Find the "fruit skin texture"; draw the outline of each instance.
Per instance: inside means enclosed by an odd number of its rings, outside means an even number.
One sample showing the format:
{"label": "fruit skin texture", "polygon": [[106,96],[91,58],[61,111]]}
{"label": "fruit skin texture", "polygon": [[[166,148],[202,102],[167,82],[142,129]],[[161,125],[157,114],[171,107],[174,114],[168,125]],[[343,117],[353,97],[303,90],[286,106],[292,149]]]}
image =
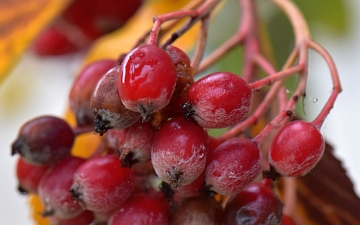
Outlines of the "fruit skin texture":
{"label": "fruit skin texture", "polygon": [[142,116],[138,113],[125,108],[118,94],[118,81],[120,69],[120,65],[109,70],[99,81],[93,91],[92,96],[90,100],[90,106],[93,110],[94,118],[94,125],[95,123],[94,131],[102,135],[109,129],[124,129],[131,126],[138,121]]}
{"label": "fruit skin texture", "polygon": [[174,187],[178,187],[189,184],[198,178],[204,170],[209,147],[209,138],[206,130],[192,121],[180,117],[176,117],[164,124],[156,134],[154,139],[151,153],[152,161],[156,174],[164,181]]}
{"label": "fruit skin texture", "polygon": [[310,123],[300,120],[296,120],[285,125],[277,134],[274,138],[270,147],[269,154],[269,162],[282,176],[302,176],[309,172],[318,162],[321,158],[324,152],[325,144],[324,138],[318,129]]}
{"label": "fruit skin texture", "polygon": [[130,169],[121,167],[120,161],[112,155],[106,155],[102,156],[98,156],[87,160],[82,166],[78,168],[74,175],[74,180],[70,190],[75,198],[88,210],[102,212],[110,211],[118,207],[129,198],[134,186],[133,175]]}
{"label": "fruit skin texture", "polygon": [[53,116],[41,116],[30,120],[23,125],[20,129],[18,137],[12,145],[12,155],[19,153],[26,162],[37,165],[53,165],[70,155],[70,152],[74,142],[75,136],[72,129],[68,124],[68,123],[61,119]]}
{"label": "fruit skin texture", "polygon": [[22,157],[19,157],[17,161],[16,168],[16,176],[18,180],[18,189],[20,192],[25,194],[30,193],[37,193],[38,186],[42,177],[45,173],[49,167],[50,166],[42,166],[30,164],[25,161]]}
{"label": "fruit skin texture", "polygon": [[166,207],[161,200],[156,199],[144,194],[138,194],[131,198],[126,202],[113,214],[108,223],[110,225],[123,225],[127,224],[136,225],[144,225],[142,224],[151,225],[168,225],[170,222],[170,217]]}
{"label": "fruit skin texture", "polygon": [[175,206],[175,210],[172,216],[172,225],[220,225],[223,212],[223,210],[219,202],[217,202],[212,198],[206,198],[202,196],[188,198],[181,202]]}
{"label": "fruit skin texture", "polygon": [[126,108],[141,113],[144,119],[148,120],[152,112],[158,111],[165,107],[169,102],[172,94],[173,94],[176,82],[176,68],[170,56],[162,49],[156,46],[145,44],[134,49],[129,53],[127,54],[122,63],[122,70],[119,79],[119,86],[118,90],[121,99]]}
{"label": "fruit skin texture", "polygon": [[205,173],[205,178],[206,184],[211,190],[223,195],[233,195],[238,193],[248,184],[254,180],[261,170],[262,160],[261,153],[257,144],[246,138],[232,138],[219,145],[212,153],[212,160],[206,168]]}
{"label": "fruit skin texture", "polygon": [[192,107],[188,110],[195,112],[192,116],[200,125],[206,128],[223,128],[231,126],[243,120],[248,113],[252,102],[252,91],[250,87],[242,78],[235,74],[228,72],[217,72],[208,75],[195,82],[189,89],[188,94],[188,102]]}
{"label": "fruit skin texture", "polygon": [[282,217],[282,204],[273,191],[268,184],[270,184],[269,180],[264,180],[260,182],[251,183],[238,194],[230,198],[225,208],[223,218],[223,225],[279,225]]}
{"label": "fruit skin texture", "polygon": [[55,215],[60,218],[68,219],[77,216],[83,212],[83,208],[79,204],[71,195],[69,191],[71,186],[73,182],[73,175],[76,170],[86,160],[76,157],[70,156],[57,164],[53,166],[44,174],[39,184],[38,190],[38,194],[45,206],[45,212],[43,212],[43,215],[48,216]]}
{"label": "fruit skin texture", "polygon": [[79,126],[89,125],[93,126],[93,112],[90,106],[90,99],[92,95],[94,89],[96,85],[102,76],[109,70],[115,66],[115,60],[109,59],[101,59],[93,62],[87,65],[78,75],[72,86],[69,96],[69,105],[71,110],[75,115],[78,127]]}

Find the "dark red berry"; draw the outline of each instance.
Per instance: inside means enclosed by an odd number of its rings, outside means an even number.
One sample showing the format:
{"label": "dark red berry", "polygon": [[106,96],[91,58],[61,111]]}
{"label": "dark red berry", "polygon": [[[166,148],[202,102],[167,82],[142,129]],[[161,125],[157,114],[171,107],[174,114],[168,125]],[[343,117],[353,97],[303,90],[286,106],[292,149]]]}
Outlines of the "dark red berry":
{"label": "dark red berry", "polygon": [[25,161],[32,164],[43,165],[51,165],[56,163],[69,156],[75,139],[75,136],[72,129],[67,122],[62,119],[52,116],[40,116],[25,123],[20,129],[18,137],[12,145],[12,155],[17,153],[21,155]]}

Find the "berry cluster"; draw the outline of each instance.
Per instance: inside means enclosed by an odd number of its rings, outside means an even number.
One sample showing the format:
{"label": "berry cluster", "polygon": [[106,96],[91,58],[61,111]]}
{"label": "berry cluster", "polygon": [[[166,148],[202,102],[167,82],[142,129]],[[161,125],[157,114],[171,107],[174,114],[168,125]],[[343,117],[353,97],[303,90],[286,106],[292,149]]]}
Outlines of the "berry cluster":
{"label": "berry cluster", "polygon": [[[220,1],[208,1],[197,10],[180,11],[157,17],[147,43],[140,43],[129,52],[116,60],[106,59],[95,61],[88,65],[78,74],[69,95],[70,108],[76,119],[76,125],[72,127],[63,119],[50,116],[37,117],[24,124],[12,146],[12,154],[20,154],[17,169],[20,192],[38,194],[44,205],[43,215],[55,224],[88,224],[93,221],[112,225],[123,224],[275,224],[293,224],[283,205],[273,190],[274,180],[280,177],[296,177],[305,175],[318,163],[324,151],[324,139],[320,131],[321,125],[329,112],[340,90],[337,74],[333,71],[334,91],[318,116],[312,122],[293,120],[295,106],[299,98],[305,95],[307,72],[303,48],[296,49],[282,71],[277,72],[260,53],[257,47],[245,53],[254,60],[242,76],[226,71],[213,72],[199,79],[195,79],[198,72],[205,68],[207,63],[220,55],[211,56],[200,64],[198,58],[202,50],[198,49],[191,60],[185,52],[169,43],[160,46],[158,36],[161,23],[172,19],[190,16],[199,19],[205,24],[209,14]],[[76,157],[72,150],[74,141],[81,135],[93,131],[101,136],[101,142],[89,158]],[[284,79],[299,72],[299,85],[289,99],[282,84]],[[310,39],[302,37],[302,44],[316,50],[331,64],[330,58],[322,48]],[[254,100],[254,92],[267,85],[271,86],[260,103]],[[272,118],[265,113],[273,101],[278,104],[277,114]],[[252,126],[261,119],[266,121],[260,132],[253,132]],[[254,6],[245,0],[239,1],[250,16]],[[220,137],[211,136],[210,129],[227,128]],[[255,65],[264,70],[269,76],[257,79]],[[170,43],[190,27],[186,25],[170,38]],[[254,38],[253,31],[246,30],[240,37]],[[298,55],[300,60],[297,65],[292,65]],[[279,6],[289,6],[281,0]]]}

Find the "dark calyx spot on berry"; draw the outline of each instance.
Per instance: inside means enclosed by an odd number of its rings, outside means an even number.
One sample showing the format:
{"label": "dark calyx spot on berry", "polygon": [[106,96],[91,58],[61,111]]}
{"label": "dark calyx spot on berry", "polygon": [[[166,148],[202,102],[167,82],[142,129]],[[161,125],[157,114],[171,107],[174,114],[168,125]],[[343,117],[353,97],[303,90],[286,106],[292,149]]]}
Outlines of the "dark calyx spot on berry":
{"label": "dark calyx spot on berry", "polygon": [[208,198],[212,197],[217,194],[215,191],[211,190],[211,187],[213,186],[209,185],[205,185],[205,182],[204,184],[204,188],[203,188],[199,190],[200,194],[206,198]]}
{"label": "dark calyx spot on berry", "polygon": [[162,181],[160,185],[159,184],[159,188],[164,194],[169,203],[172,203],[173,202],[173,198],[174,192],[169,184],[163,181]]}
{"label": "dark calyx spot on berry", "polygon": [[123,167],[127,167],[131,168],[132,164],[133,166],[134,164],[139,162],[139,160],[134,158],[134,154],[133,152],[129,152],[126,154],[121,154],[120,159],[122,168]]}
{"label": "dark calyx spot on berry", "polygon": [[81,201],[82,199],[82,194],[80,190],[80,186],[78,185],[73,185],[70,190],[70,192],[73,198],[75,198],[77,200]]}
{"label": "dark calyx spot on berry", "polygon": [[175,167],[173,167],[171,171],[167,171],[166,173],[168,177],[170,180],[170,186],[174,187],[175,188],[181,187],[183,179],[182,177],[183,173],[184,172],[180,171]]}
{"label": "dark calyx spot on berry", "polygon": [[281,176],[281,174],[277,172],[275,168],[274,167],[270,165],[270,169],[262,172],[264,178],[266,178],[270,179],[274,181],[279,179]]}
{"label": "dark calyx spot on berry", "polygon": [[23,155],[23,151],[25,147],[26,149],[26,147],[23,142],[22,140],[18,139],[12,144],[11,151],[11,155],[14,155],[18,153],[18,154]]}
{"label": "dark calyx spot on berry", "polygon": [[192,106],[191,103],[187,102],[182,106],[184,117],[184,119],[187,119],[194,115],[195,115],[195,111],[194,111]]}
{"label": "dark calyx spot on berry", "polygon": [[28,191],[24,189],[20,184],[17,189],[19,193],[23,195],[27,195],[28,193]]}
{"label": "dark calyx spot on berry", "polygon": [[145,108],[147,107],[145,107],[141,104],[137,106],[137,110],[138,110],[142,117],[142,121],[144,122],[148,122],[150,120],[151,116],[153,110],[152,110],[148,108],[153,108],[151,107]]}
{"label": "dark calyx spot on berry", "polygon": [[107,130],[114,128],[110,125],[110,121],[106,120],[105,119],[104,121],[100,115],[95,115],[94,118],[94,131],[95,133],[99,133],[101,137]]}

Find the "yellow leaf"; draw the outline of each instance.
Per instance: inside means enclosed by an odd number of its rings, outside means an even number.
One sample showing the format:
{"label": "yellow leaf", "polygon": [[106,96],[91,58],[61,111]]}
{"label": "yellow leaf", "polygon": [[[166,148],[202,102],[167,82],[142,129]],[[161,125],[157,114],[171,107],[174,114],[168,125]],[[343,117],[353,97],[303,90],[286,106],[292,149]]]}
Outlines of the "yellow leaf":
{"label": "yellow leaf", "polygon": [[[145,33],[151,30],[153,23],[153,17],[181,9],[188,4],[194,4],[201,1],[177,0],[179,1],[169,0],[153,0],[151,1],[146,1],[133,17],[120,29],[97,40],[92,46],[85,59],[84,64],[87,64],[95,60],[106,58],[116,59],[121,54],[129,52],[135,45],[139,39],[143,37]],[[199,26],[197,25],[191,29],[184,35],[176,41],[175,45],[185,51],[190,50],[193,46],[198,35]]]}
{"label": "yellow leaf", "polygon": [[72,1],[70,0],[12,0],[8,1],[0,1],[0,7],[1,11],[0,18],[0,55],[1,59],[0,68],[0,85],[11,69],[20,58],[22,54],[32,42],[38,33],[55,17]]}

